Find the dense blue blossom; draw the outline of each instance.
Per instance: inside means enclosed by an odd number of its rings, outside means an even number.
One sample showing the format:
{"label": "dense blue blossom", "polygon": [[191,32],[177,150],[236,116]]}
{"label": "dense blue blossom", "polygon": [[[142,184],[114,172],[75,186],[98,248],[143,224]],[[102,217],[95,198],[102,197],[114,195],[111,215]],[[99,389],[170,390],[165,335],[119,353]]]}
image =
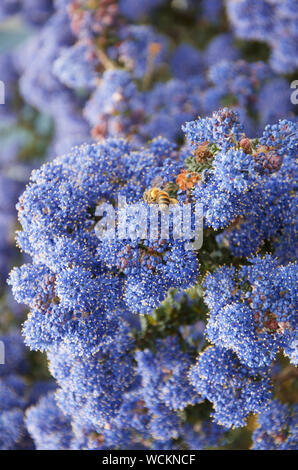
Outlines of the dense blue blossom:
{"label": "dense blue blossom", "polygon": [[94,69],[99,66],[99,63],[94,52],[92,53],[92,46],[86,44],[82,41],[62,51],[60,56],[56,60],[53,65],[53,72],[59,79],[61,83],[71,88],[93,89],[96,85],[97,75]]}
{"label": "dense blue blossom", "polygon": [[54,394],[50,393],[41,398],[37,405],[28,409],[26,413],[26,426],[36,445],[37,450],[67,450],[70,446],[72,436],[72,432],[69,420],[65,416],[56,404]]}
{"label": "dense blue blossom", "polygon": [[[42,314],[39,327],[36,322],[37,307],[42,304],[45,312],[51,316],[51,322],[61,314],[60,326],[56,323],[54,336],[60,337],[63,331],[67,331],[66,317],[71,322],[76,321],[75,317],[94,310],[94,308],[112,311],[118,307],[122,289],[125,303],[133,311],[148,313],[164,299],[170,286],[184,289],[194,284],[198,274],[198,265],[194,252],[186,251],[182,242],[152,242],[147,246],[140,240],[134,245],[129,245],[125,263],[120,257],[124,255],[129,242],[121,241],[101,243],[92,229],[92,215],[89,211],[103,198],[113,198],[113,185],[119,184],[119,178],[130,180],[130,175],[139,181],[131,188],[128,182],[128,197],[133,190],[135,200],[139,199],[150,183],[150,172],[147,176],[143,171],[152,165],[151,172],[163,163],[164,156],[159,156],[159,146],[151,147],[151,151],[129,152],[129,145],[120,140],[96,146],[87,146],[74,150],[74,155],[64,156],[36,172],[20,203],[20,217],[24,230],[19,236],[19,242],[23,249],[39,260],[37,264],[28,268],[39,286],[30,294],[37,299],[37,304],[26,297],[26,290],[20,287],[20,281],[28,283],[28,275],[17,270],[12,273],[11,280],[18,300],[31,305],[34,309],[32,313],[34,317],[34,328],[39,328],[43,323],[47,331],[44,341],[50,341],[51,329]],[[37,298],[37,291],[44,291],[40,270],[44,270],[48,293],[47,299]],[[113,152],[117,164],[106,177],[104,158],[110,167]],[[73,279],[74,286],[78,291],[71,300],[66,298],[70,292],[70,275]],[[24,329],[29,333],[32,329],[30,318]],[[70,264],[80,266],[79,271],[69,270]],[[94,288],[99,289],[100,305],[96,299]],[[140,159],[137,167],[132,168],[136,158]],[[135,270],[129,270],[130,262],[135,266]],[[74,281],[75,276],[79,276],[81,280]],[[80,271],[83,266],[85,270],[85,275]],[[146,295],[146,285],[150,288]],[[96,172],[94,164],[99,168]],[[38,212],[39,220],[35,219]],[[41,222],[43,225],[41,237]],[[32,290],[32,280],[29,285]],[[135,261],[139,256],[140,262]]]}
{"label": "dense blue blossom", "polygon": [[158,414],[158,410],[161,408],[161,402],[170,409],[175,410],[184,409],[188,404],[192,404],[201,401],[194,390],[188,382],[187,375],[187,371],[192,364],[191,356],[182,351],[177,338],[168,337],[165,341],[157,341],[156,346],[156,354],[148,350],[136,352],[137,369],[142,378],[143,391],[145,403],[153,414]]}
{"label": "dense blue blossom", "polygon": [[[5,85],[5,104],[0,106],[0,354],[5,351],[5,363],[0,359],[0,449],[172,450],[247,447],[251,441],[254,449],[298,449],[294,382],[297,363],[297,194],[297,123],[290,85],[297,67],[297,1],[247,0],[91,0],[3,0],[0,7],[1,34],[0,79]],[[28,315],[13,303],[4,282],[10,265],[15,265],[8,282],[16,301],[29,307]],[[15,229],[20,254],[12,247]],[[48,381],[49,372],[56,381]]]}
{"label": "dense blue blossom", "polygon": [[[297,360],[297,352],[295,352],[297,322],[294,311],[297,304],[297,299],[295,295],[295,280],[297,276],[297,268],[295,264],[279,267],[276,261],[268,256],[263,259],[259,258],[251,259],[252,266],[244,266],[237,272],[232,268],[224,268],[205,278],[206,301],[210,311],[210,315],[206,331],[208,338],[217,345],[234,351],[242,363],[249,367],[256,368],[270,365],[279,349],[284,348],[285,354],[289,355],[295,365]],[[261,272],[262,278],[258,279]]]}
{"label": "dense blue blossom", "polygon": [[36,402],[42,394],[48,391],[52,384],[45,382],[42,387],[33,391],[30,387],[25,377],[28,372],[29,366],[26,356],[26,350],[20,333],[16,330],[12,330],[4,335],[0,335],[0,343],[1,347],[0,354],[0,450],[21,449],[33,449],[33,443],[28,434],[24,421],[24,414],[26,407]]}
{"label": "dense blue blossom", "polygon": [[0,18],[1,18],[13,15],[17,13],[21,15],[28,23],[35,26],[39,26],[46,22],[46,21],[50,16],[53,12],[53,4],[52,0],[3,0],[0,9]]}
{"label": "dense blue blossom", "polygon": [[296,0],[285,0],[283,3],[276,0],[226,0],[228,16],[238,36],[245,39],[263,41],[268,43],[272,50],[270,61],[273,68],[279,72],[286,73],[294,71],[298,64],[297,59],[297,40],[298,36],[297,19],[298,5]]}
{"label": "dense blue blossom", "polygon": [[[128,334],[128,329],[122,323],[114,342],[106,345],[102,341],[98,348],[98,352],[91,357],[86,362],[84,358],[70,352],[66,341],[51,349],[49,353],[50,369],[61,388],[56,393],[58,402],[63,412],[69,415],[79,415],[82,423],[92,424],[96,426],[103,426],[116,415],[122,403],[123,395],[133,383],[135,378],[135,371],[133,365],[133,357],[130,352],[134,343]],[[99,334],[96,341],[101,342]]]}
{"label": "dense blue blossom", "polygon": [[231,351],[214,346],[207,349],[199,356],[197,364],[192,367],[189,374],[190,381],[202,398],[206,398],[213,403],[214,409],[214,417],[217,423],[227,427],[234,427],[245,426],[245,420],[250,413],[260,413],[271,397],[269,378],[265,375],[259,375],[257,371],[241,365],[235,356]]}
{"label": "dense blue blossom", "polygon": [[153,73],[153,69],[158,69],[159,66],[164,63],[167,57],[168,47],[168,41],[166,37],[156,33],[150,26],[129,26],[124,28],[120,32],[120,39],[121,41],[118,52],[120,62],[124,64],[126,68],[132,71],[133,76],[139,79],[142,79],[146,73]]}
{"label": "dense blue blossom", "polygon": [[[22,73],[20,81],[20,90],[25,100],[38,109],[49,114],[54,115],[56,106],[62,99],[65,104],[71,101],[70,91],[59,82],[53,74],[52,70],[53,62],[57,56],[57,50],[60,46],[65,47],[73,43],[73,37],[69,28],[68,19],[65,12],[59,11],[49,19],[46,25],[39,34],[33,36],[26,45],[25,50],[22,49],[19,53],[19,68]],[[33,63],[28,62],[27,57],[36,57]]]}
{"label": "dense blue blossom", "polygon": [[145,0],[141,2],[137,0],[120,0],[119,5],[120,12],[128,18],[132,20],[136,20],[146,15],[159,6],[163,4],[166,0]]}
{"label": "dense blue blossom", "polygon": [[258,428],[253,433],[253,449],[258,450],[293,450],[297,449],[297,405],[291,406],[281,403],[277,400],[273,400],[265,411],[258,417]]}
{"label": "dense blue blossom", "polygon": [[[274,209],[279,210],[276,203],[276,208],[269,207],[264,221],[264,200],[269,199],[276,200],[276,195],[273,191],[278,191],[278,180],[288,186],[288,192],[281,188],[279,193],[284,203],[285,214],[294,202],[292,192],[295,181],[293,177],[294,169],[294,157],[297,145],[295,138],[297,126],[294,122],[285,121],[266,127],[264,132],[254,149],[241,127],[237,113],[224,109],[218,113],[214,113],[212,118],[201,119],[193,122],[186,123],[184,127],[193,155],[191,162],[194,169],[198,166],[203,176],[199,185],[194,191],[195,197],[204,204],[204,212],[207,224],[215,228],[223,227],[248,215],[252,205],[260,207],[259,212],[253,211],[252,218],[257,219],[259,224],[263,224],[264,238],[269,239],[272,235],[267,234],[264,222],[270,218],[270,229],[273,230],[272,215]],[[285,216],[277,213],[277,225],[279,230]],[[210,150],[204,155],[204,148],[208,143]],[[288,172],[290,179],[286,180],[284,176]],[[262,233],[261,226],[258,233]]]}

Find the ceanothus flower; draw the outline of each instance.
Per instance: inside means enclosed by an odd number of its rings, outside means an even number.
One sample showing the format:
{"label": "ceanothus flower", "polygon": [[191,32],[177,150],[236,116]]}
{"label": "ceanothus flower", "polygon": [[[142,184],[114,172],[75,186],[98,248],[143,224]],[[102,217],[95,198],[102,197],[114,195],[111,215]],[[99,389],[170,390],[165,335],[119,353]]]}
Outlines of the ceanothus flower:
{"label": "ceanothus flower", "polygon": [[[0,450],[8,450],[33,449],[34,445],[28,434],[24,420],[24,415],[26,408],[36,402],[42,394],[47,392],[53,386],[53,382],[44,382],[38,387],[30,386],[27,379],[26,375],[29,371],[29,362],[26,356],[26,351],[21,334],[18,330],[13,329],[0,336],[1,347],[0,368]],[[2,351],[4,354],[4,365],[3,363]]]}
{"label": "ceanothus flower", "polygon": [[253,444],[252,449],[257,450],[293,450],[297,449],[297,405],[292,405],[282,404],[277,400],[273,400],[263,412],[258,417],[258,427],[254,431],[252,436]]}
{"label": "ceanothus flower", "polygon": [[105,342],[100,340],[100,335],[96,336],[96,330],[94,334],[99,344],[96,353],[92,353],[86,362],[85,356],[79,356],[77,351],[72,352],[68,346],[67,339],[48,351],[48,356],[50,364],[50,370],[61,388],[56,391],[57,402],[65,414],[69,416],[79,416],[82,424],[97,426],[103,426],[116,416],[122,404],[124,395],[134,383],[136,374],[132,354],[134,343],[129,334],[128,326],[122,322],[112,343],[105,344]]}
{"label": "ceanothus flower", "polygon": [[269,367],[279,350],[283,348],[286,355],[290,356],[295,365],[295,343],[297,324],[295,313],[295,306],[297,302],[294,287],[297,274],[297,265],[278,266],[276,260],[267,255],[264,259],[257,257],[250,260],[251,265],[243,267],[236,272],[234,268],[225,267],[214,273],[207,276],[204,282],[206,295],[205,300],[210,310],[210,314],[206,329],[207,338],[219,347],[234,351],[242,364],[248,367],[257,368]]}
{"label": "ceanothus flower", "polygon": [[[293,261],[297,236],[296,208],[297,204],[297,123],[293,114],[288,81],[297,64],[297,1],[171,0],[45,0],[3,1],[0,8],[1,21],[17,13],[31,35],[26,45],[0,55],[1,78],[6,84],[6,105],[1,107],[0,218],[0,275],[3,282],[14,251],[9,250],[15,225],[14,206],[28,173],[28,164],[17,160],[44,156],[49,162],[34,171],[17,207],[20,223],[17,240],[27,262],[11,272],[9,283],[17,301],[30,307],[22,328],[25,344],[32,350],[43,352],[58,388],[53,382],[34,382],[40,367],[33,362],[40,353],[29,352],[30,364],[20,333],[1,334],[7,360],[0,368],[0,449],[74,449],[103,450],[136,449],[181,450],[237,445],[243,433],[232,429],[245,426],[250,414],[258,414],[258,425],[252,436],[254,448],[293,449],[298,446],[294,423],[296,409],[287,398],[291,387],[286,380],[297,364],[296,265]],[[194,238],[174,238],[183,225],[178,212],[186,203],[190,209],[201,203],[204,209],[204,241],[200,250],[187,249]],[[148,218],[159,206],[147,196],[153,186],[168,193],[170,200],[160,211],[155,236],[148,239]],[[26,132],[18,133],[19,123],[29,115],[37,116],[29,147],[22,151]],[[6,292],[0,288],[1,329],[17,319],[6,308]],[[161,236],[163,216],[169,219],[169,234]],[[283,403],[272,399],[271,386]],[[40,135],[47,135],[45,145],[40,145]],[[261,40],[260,47],[244,40]],[[125,218],[125,231],[119,230]],[[194,213],[189,217],[193,229]]]}
{"label": "ceanothus flower", "polygon": [[256,40],[265,42],[271,47],[271,52],[270,63],[275,70],[280,73],[292,73],[297,67],[297,39],[298,35],[297,20],[297,15],[298,7],[297,0],[286,0],[282,3],[277,0],[226,0],[228,18],[238,37],[248,40]]}
{"label": "ceanothus flower", "polygon": [[29,408],[26,413],[26,426],[35,443],[37,450],[67,450],[70,448],[71,440],[73,437],[70,421],[57,406],[53,392],[52,392],[40,398],[40,400],[36,405]]}
{"label": "ceanothus flower", "polygon": [[166,0],[143,0],[141,3],[137,0],[119,0],[119,9],[120,13],[126,17],[131,20],[137,20],[149,14],[156,8],[163,4]]}
{"label": "ceanothus flower", "polygon": [[[289,182],[289,193],[281,191],[281,196],[285,205],[285,212],[293,202],[292,189],[295,182],[294,177],[294,157],[297,147],[296,135],[297,131],[297,123],[283,120],[276,124],[266,126],[261,139],[251,140],[246,137],[237,112],[225,108],[213,114],[212,118],[203,118],[196,121],[186,123],[183,128],[186,133],[187,141],[192,153],[186,160],[186,166],[200,175],[199,183],[194,187],[193,194],[197,201],[203,203],[206,224],[216,229],[226,227],[233,222],[236,226],[243,219],[251,213],[253,218],[258,220],[265,227],[265,222],[272,218],[272,211],[276,212],[276,221],[280,229],[277,199],[271,189],[278,189],[274,182],[281,177],[281,184]],[[268,210],[268,219],[264,217],[264,201],[267,197],[272,199]],[[259,212],[255,211],[255,206],[260,206]],[[286,172],[291,179],[285,179]],[[272,223],[271,230],[276,225]],[[241,250],[246,249],[242,244]],[[271,207],[272,203],[277,205]]]}
{"label": "ceanothus flower", "polygon": [[87,42],[81,41],[70,47],[62,49],[61,55],[57,58],[53,64],[53,74],[65,85],[70,88],[77,89],[94,89],[96,86],[98,75],[96,71],[100,64],[92,45]]}
{"label": "ceanothus flower", "polygon": [[[75,99],[69,90],[54,76],[52,71],[53,63],[59,55],[60,48],[70,46],[73,42],[73,37],[70,30],[68,17],[65,11],[59,10],[53,15],[52,15],[39,34],[33,36],[27,43],[24,51],[24,46],[17,52],[17,62],[21,77],[19,83],[20,92],[25,101],[40,111],[55,117],[56,107],[63,99],[65,106]],[[34,57],[34,62],[29,58]]]}
{"label": "ceanothus flower", "polygon": [[136,352],[137,368],[138,372],[142,378],[143,391],[145,403],[151,410],[153,414],[157,414],[161,403],[165,405],[172,410],[177,410],[184,409],[187,405],[201,402],[193,387],[188,383],[187,372],[193,361],[190,354],[183,352],[177,337],[169,337],[164,340],[157,340],[155,345],[156,351],[146,350]]}
{"label": "ceanothus flower", "polygon": [[152,69],[158,69],[166,61],[168,54],[168,41],[167,37],[157,33],[154,30],[151,26],[143,25],[130,25],[122,28],[119,33],[120,44],[117,53],[119,56],[119,61],[125,65],[126,69],[130,70],[133,76],[138,79],[142,79],[148,73],[152,73]]}
{"label": "ceanothus flower", "polygon": [[[82,316],[86,317],[95,310],[101,310],[108,317],[113,310],[126,306],[133,311],[148,313],[164,300],[170,287],[185,289],[195,283],[198,273],[198,264],[194,251],[186,250],[182,241],[151,241],[147,245],[141,239],[131,243],[130,236],[124,236],[127,241],[99,240],[94,229],[96,223],[95,212],[98,202],[104,200],[113,202],[118,187],[122,195],[138,200],[154,178],[156,170],[164,164],[172,147],[166,147],[162,141],[153,143],[150,149],[131,152],[128,144],[120,140],[110,141],[102,144],[86,146],[74,149],[74,153],[61,157],[33,173],[31,182],[19,202],[20,217],[24,231],[19,233],[19,242],[23,249],[33,256],[34,263],[31,269],[38,285],[42,279],[38,274],[41,267],[47,271],[51,293],[47,298],[38,299],[37,305],[33,302],[34,329],[27,322],[25,329],[28,334],[36,328],[45,328],[45,344],[62,335]],[[26,290],[20,288],[20,283],[29,279],[21,273],[22,269],[12,272],[11,281],[19,301],[27,303]],[[50,318],[48,323],[43,313],[40,322],[36,323],[39,304]],[[134,263],[134,271],[129,270],[130,263]],[[38,290],[34,290],[29,295],[35,297]],[[122,296],[123,291],[123,306],[119,300]],[[61,320],[57,323],[60,311]],[[131,186],[131,180],[137,181]],[[111,168],[107,175],[106,168]],[[43,335],[39,336],[41,344]],[[29,289],[33,285],[30,280]],[[128,245],[127,257],[125,251]],[[163,147],[165,154],[160,151]]]}
{"label": "ceanothus flower", "polygon": [[291,261],[291,251],[295,249],[297,237],[297,223],[295,215],[297,203],[297,166],[295,162],[295,156],[297,152],[297,123],[284,120],[276,124],[266,127],[257,147],[252,151],[250,139],[243,139],[243,145],[248,147],[245,151],[250,154],[255,161],[255,170],[262,175],[251,194],[252,198],[242,217],[235,220],[235,223],[230,226],[229,230],[220,235],[218,239],[227,243],[235,256],[249,256],[257,252],[265,241],[269,241],[273,246],[275,256],[285,263]]}
{"label": "ceanothus flower", "polygon": [[212,402],[214,409],[213,415],[216,422],[228,428],[245,426],[245,421],[250,413],[260,413],[271,398],[271,392],[269,378],[263,370],[261,374],[255,369],[252,369],[242,365],[234,354],[230,351],[217,346],[210,346],[200,354],[195,365],[190,369],[189,376],[190,382],[197,391],[201,398],[204,398]]}

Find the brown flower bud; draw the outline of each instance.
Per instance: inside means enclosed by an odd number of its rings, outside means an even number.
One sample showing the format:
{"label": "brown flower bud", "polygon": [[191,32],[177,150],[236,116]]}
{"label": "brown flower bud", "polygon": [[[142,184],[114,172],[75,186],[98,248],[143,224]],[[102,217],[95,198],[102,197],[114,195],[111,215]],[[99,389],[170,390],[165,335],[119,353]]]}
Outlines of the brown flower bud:
{"label": "brown flower bud", "polygon": [[243,137],[240,141],[240,146],[245,153],[250,154],[252,150],[250,139],[246,137]]}
{"label": "brown flower bud", "polygon": [[209,149],[208,146],[208,142],[204,142],[203,144],[199,144],[196,149],[194,153],[195,157],[197,163],[201,163],[211,158],[213,158],[213,154],[212,153]]}

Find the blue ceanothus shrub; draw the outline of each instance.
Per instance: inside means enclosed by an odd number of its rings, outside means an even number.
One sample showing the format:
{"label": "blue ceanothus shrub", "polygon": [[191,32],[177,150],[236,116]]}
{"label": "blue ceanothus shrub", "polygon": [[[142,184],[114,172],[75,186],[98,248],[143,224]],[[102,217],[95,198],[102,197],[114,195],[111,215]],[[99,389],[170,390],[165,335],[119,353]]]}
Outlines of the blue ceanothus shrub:
{"label": "blue ceanothus shrub", "polygon": [[[47,352],[51,372],[59,384],[54,404],[52,395],[27,413],[28,428],[40,448],[56,447],[100,448],[121,447],[179,448],[179,441],[206,446],[224,439],[228,429],[245,426],[247,416],[260,414],[260,422],[274,403],[274,382],[281,351],[293,365],[297,364],[296,320],[295,316],[297,265],[290,261],[288,227],[296,221],[285,218],[294,215],[294,160],[297,150],[297,124],[285,120],[266,128],[259,139],[248,139],[236,113],[225,107],[207,118],[185,123],[186,145],[181,151],[165,139],[160,138],[137,150],[123,139],[109,139],[101,143],[81,146],[34,171],[30,181],[17,206],[22,227],[17,236],[19,247],[30,255],[32,261],[12,271],[9,281],[17,300],[30,306],[30,312],[23,328],[25,343],[33,349]],[[143,240],[141,236],[109,239],[99,238],[96,230],[98,205],[104,202],[116,207],[118,193],[126,197],[128,208],[141,200],[144,191],[153,186],[156,176],[162,176],[162,188],[171,188],[179,204],[200,202],[204,208],[204,243],[200,250],[187,250],[185,241],[170,239]],[[211,417],[215,420],[202,441],[193,436],[197,425],[186,419],[193,408],[198,414],[212,403]],[[188,337],[181,329],[181,325],[196,325],[199,320],[206,325],[199,355],[195,335]],[[50,423],[48,433],[38,434],[38,426],[47,410],[52,416],[51,423],[62,431],[52,437]],[[177,292],[188,290],[184,300],[171,293],[174,288]],[[201,429],[206,429],[208,418],[199,419]],[[192,304],[199,300],[198,310]],[[208,244],[215,246],[208,252]],[[264,199],[273,202],[265,205]]]}
{"label": "blue ceanothus shrub", "polygon": [[[3,0],[0,7],[0,27],[5,20],[22,30],[26,40],[0,51],[0,79],[5,85],[5,105],[0,105],[0,325],[7,361],[0,365],[0,447],[7,449],[191,449],[249,447],[259,449],[296,449],[294,380],[297,363],[296,311],[297,245],[297,120],[289,86],[297,70],[297,1],[257,0],[141,0]],[[191,235],[180,238],[181,221],[175,210],[169,220],[169,237],[162,235],[161,219],[157,223],[157,235],[147,240],[144,214],[157,208],[147,195],[156,186],[171,207],[202,207],[204,218],[202,222],[203,245],[190,247]],[[121,220],[121,200],[125,197],[129,230],[122,237],[118,226],[106,239],[99,236],[108,209]],[[24,307],[13,305],[4,282],[12,265],[9,282],[16,300],[30,309],[22,324],[22,338],[17,327],[23,319]],[[46,374],[43,355],[58,386],[38,379]],[[14,248],[14,230],[22,255]],[[194,210],[189,220],[193,229]]]}

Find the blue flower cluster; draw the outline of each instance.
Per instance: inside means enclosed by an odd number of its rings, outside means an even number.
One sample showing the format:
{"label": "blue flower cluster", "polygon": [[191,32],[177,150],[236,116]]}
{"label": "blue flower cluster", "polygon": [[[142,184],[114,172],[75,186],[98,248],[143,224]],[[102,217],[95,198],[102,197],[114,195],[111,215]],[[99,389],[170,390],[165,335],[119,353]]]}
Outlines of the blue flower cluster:
{"label": "blue flower cluster", "polygon": [[[3,0],[0,7],[0,33],[4,40],[0,53],[0,86],[5,85],[5,104],[0,104],[0,347],[5,346],[5,364],[0,363],[0,449],[79,449],[84,450],[137,449],[173,450],[248,447],[252,442],[252,449],[297,449],[295,386],[297,359],[297,171],[298,125],[290,87],[298,66],[297,31],[298,1],[257,0],[91,0]],[[8,283],[17,302],[28,307],[28,314],[13,302],[5,282],[12,265]],[[20,253],[14,248],[14,231]]]}
{"label": "blue flower cluster", "polygon": [[[297,366],[297,345],[296,338],[297,320],[295,314],[295,307],[297,300],[295,289],[297,274],[297,265],[291,263],[285,266],[278,266],[277,260],[268,255],[264,258],[258,257],[249,259],[251,265],[242,267],[237,271],[233,268],[224,267],[206,277],[204,284],[205,288],[206,302],[210,310],[210,315],[207,326],[206,333],[211,342],[233,350],[238,356],[241,362],[249,367],[269,367],[277,352],[283,348],[293,364]],[[263,278],[259,278],[261,272]]]}
{"label": "blue flower cluster", "polygon": [[[239,268],[225,266],[206,276],[202,285],[205,303],[210,312],[205,331],[205,339],[214,345],[202,351],[195,364],[196,344],[181,326],[173,304],[168,319],[158,320],[154,311],[166,299],[169,289],[186,290],[201,282],[200,265],[206,270],[206,259],[194,250],[187,250],[184,242],[162,239],[147,240],[142,236],[148,222],[139,222],[142,215],[135,206],[129,211],[130,205],[139,201],[157,176],[161,177],[162,185],[174,187],[178,200],[204,201],[206,230],[224,227],[236,229],[235,220],[246,217],[258,195],[276,174],[294,176],[292,162],[297,144],[296,125],[288,120],[266,128],[261,139],[247,139],[235,111],[225,108],[206,118],[184,124],[188,144],[179,152],[167,139],[157,138],[146,148],[135,150],[123,139],[109,139],[101,143],[74,148],[71,153],[58,158],[34,171],[29,184],[18,203],[19,216],[23,230],[17,234],[19,246],[32,257],[32,262],[12,271],[9,281],[17,300],[30,306],[31,311],[24,325],[25,342],[33,349],[47,352],[51,372],[59,386],[56,396],[57,403],[75,430],[72,444],[65,425],[66,436],[57,434],[57,446],[75,445],[79,448],[131,447],[135,445],[133,428],[137,430],[139,445],[154,448],[172,448],[187,426],[179,413],[189,407],[205,407],[205,399],[213,404],[216,424],[210,431],[210,441],[222,438],[227,429],[244,426],[250,413],[262,413],[272,398],[271,365],[282,348],[293,364],[297,363],[296,319],[295,315],[297,266],[293,263],[283,265],[272,255],[250,258]],[[101,220],[100,205],[118,215],[122,209],[115,204],[119,194],[127,199],[126,214],[130,226],[137,219],[138,225],[119,240],[119,225],[113,236],[98,237],[97,225]],[[53,407],[52,398],[44,399],[36,410],[28,413],[29,427],[34,435],[45,406]],[[151,314],[153,319],[137,321],[133,320],[132,313]],[[142,421],[129,423],[127,413],[140,414]],[[60,426],[59,409],[53,411],[54,426]],[[184,441],[197,442],[192,427]],[[45,435],[37,445],[43,449],[50,445]],[[194,303],[189,301],[184,308],[192,311]],[[178,295],[175,302],[184,301]],[[223,425],[222,433],[216,428]],[[200,320],[195,314],[193,322]],[[151,207],[142,203],[140,207]]]}
{"label": "blue flower cluster", "polygon": [[[104,395],[99,394],[100,386],[98,381],[91,395],[91,384],[94,373],[89,367],[84,393],[79,399],[82,388],[82,370],[88,366],[80,365],[81,373],[75,377],[79,371],[78,366],[70,366],[74,358],[62,370],[61,353],[56,351],[49,355],[52,371],[63,387],[56,396],[59,405],[63,405],[63,411],[66,415],[61,412],[52,393],[43,397],[38,404],[28,410],[26,416],[27,428],[33,437],[38,449],[119,449],[123,448],[142,449],[179,449],[178,440],[183,440],[185,446],[191,449],[199,449],[215,445],[223,439],[226,429],[203,420],[195,429],[189,425],[185,425],[177,410],[184,410],[186,405],[201,401],[187,380],[186,372],[192,361],[190,355],[181,351],[177,338],[173,337],[163,341],[157,341],[156,347],[160,349],[156,356],[148,350],[136,352],[137,368],[137,375],[127,391],[114,389],[105,382],[106,391]],[[75,369],[78,369],[72,379],[77,381],[67,393],[67,384]],[[123,359],[120,365],[118,356],[119,373],[123,374],[121,367],[127,368]],[[49,417],[42,433],[38,432],[47,415]],[[105,379],[115,385],[115,379],[107,375]],[[119,402],[116,407],[113,399],[117,393]],[[108,423],[104,418],[103,413],[108,413]],[[73,398],[73,389],[78,391]],[[107,369],[105,374],[109,374],[111,369]],[[123,386],[128,386],[128,382],[123,382]],[[100,371],[100,380],[104,380],[102,376]],[[69,375],[69,365],[72,370]],[[65,410],[65,403],[69,404]]]}
{"label": "blue flower cluster", "polygon": [[123,400],[123,395],[133,385],[135,378],[135,372],[132,353],[133,347],[133,342],[129,335],[129,329],[122,323],[113,342],[106,344],[104,339],[101,343],[101,334],[94,329],[93,334],[99,342],[96,353],[89,353],[80,356],[69,348],[67,338],[56,347],[52,347],[49,351],[50,370],[60,387],[56,395],[57,400],[66,415],[80,417],[80,426],[89,425],[95,428],[105,426],[118,412]]}
{"label": "blue flower cluster", "polygon": [[273,68],[280,73],[291,73],[298,67],[298,51],[297,47],[298,32],[297,23],[298,5],[297,0],[287,0],[280,2],[277,0],[226,0],[228,17],[237,35],[241,38],[251,40],[255,40],[267,43],[271,49],[271,53],[270,62]]}
{"label": "blue flower cluster", "polygon": [[[245,129],[246,135],[251,136],[259,135],[262,128],[267,124],[275,123],[279,119],[284,116],[289,116],[292,108],[290,97],[291,91],[287,80],[277,77],[266,63],[262,62],[254,62],[250,63],[242,60],[229,60],[225,59],[217,62],[208,69],[208,77],[212,84],[206,89],[203,99],[203,109],[207,114],[218,108],[223,104],[232,105],[234,109],[238,111],[242,121],[245,123]],[[257,115],[259,116],[257,124],[253,116]]]}
{"label": "blue flower cluster", "polygon": [[27,360],[25,347],[21,337],[17,330],[12,330],[9,332],[0,336],[1,351],[0,376],[0,450],[21,449],[31,449],[35,447],[29,435],[24,422],[24,414],[26,407],[34,404],[44,392],[54,388],[52,382],[36,382],[33,387],[30,387],[26,378],[29,365]]}
{"label": "blue flower cluster", "polygon": [[0,8],[0,19],[4,19],[11,16],[17,14],[21,15],[26,22],[33,26],[38,27],[43,25],[51,15],[53,12],[53,4],[52,0],[2,0]]}
{"label": "blue flower cluster", "polygon": [[143,351],[138,351],[136,355],[137,365],[137,369],[142,379],[142,389],[143,399],[149,413],[152,417],[150,424],[150,428],[154,437],[162,441],[166,438],[177,437],[179,434],[179,419],[175,411],[182,410],[188,405],[197,403],[201,400],[187,380],[187,371],[192,363],[191,357],[180,349],[177,337],[168,337],[165,341],[158,340],[155,345],[156,353],[146,349]]}
{"label": "blue flower cluster", "polygon": [[[216,229],[238,224],[248,228],[243,235],[241,229],[227,236],[231,241],[235,254],[248,256],[257,250],[263,240],[274,238],[275,231],[281,232],[283,225],[290,225],[293,231],[295,198],[294,190],[296,169],[294,160],[297,150],[297,123],[285,121],[266,127],[261,138],[252,140],[247,138],[241,125],[237,113],[227,108],[219,112],[215,112],[212,117],[186,123],[184,128],[192,153],[187,162],[190,169],[199,171],[201,176],[200,185],[194,189],[195,198],[204,205],[204,212],[206,224]],[[247,241],[251,235],[251,244],[237,242],[241,236]],[[258,241],[256,245],[255,233]],[[288,216],[291,220],[285,220]],[[284,183],[284,187],[279,186]]]}
{"label": "blue flower cluster", "polygon": [[207,399],[212,402],[215,410],[213,415],[217,423],[228,428],[233,427],[245,426],[245,419],[251,413],[260,413],[271,398],[272,394],[270,388],[270,383],[268,375],[244,366],[230,350],[215,346],[210,346],[200,355],[196,364],[191,369],[189,375],[190,381],[202,398]]}
{"label": "blue flower cluster", "polygon": [[[31,37],[25,46],[15,53],[20,75],[20,91],[24,99],[39,110],[52,116],[55,126],[55,133],[51,149],[54,154],[61,154],[75,145],[87,142],[91,134],[98,141],[107,137],[130,137],[136,144],[143,143],[161,134],[170,139],[181,139],[180,126],[200,114],[207,114],[223,105],[230,105],[239,111],[247,134],[254,137],[264,125],[292,115],[293,107],[289,99],[290,91],[288,80],[277,75],[263,62],[250,63],[242,60],[232,34],[224,32],[210,38],[209,30],[219,23],[215,20],[222,14],[223,2],[218,0],[211,2],[185,2],[153,1],[139,2],[133,1],[97,0],[84,9],[84,0],[54,2],[49,11],[48,18],[39,32]],[[170,14],[186,16],[195,36],[199,23],[205,32],[202,51],[182,35],[182,39],[174,40],[175,32],[161,31],[149,24],[158,7],[167,8]],[[35,57],[33,67],[30,60]]]}
{"label": "blue flower cluster", "polygon": [[280,403],[277,399],[271,402],[270,407],[259,416],[258,421],[258,428],[253,433],[253,450],[297,450],[297,430],[295,429],[297,426],[297,405],[290,406]]}
{"label": "blue flower cluster", "polygon": [[50,392],[41,398],[36,406],[32,406],[27,410],[25,420],[27,428],[34,441],[37,450],[48,450],[52,449],[61,450],[69,450],[72,438],[72,432],[70,423],[63,413],[57,406],[53,392]]}

